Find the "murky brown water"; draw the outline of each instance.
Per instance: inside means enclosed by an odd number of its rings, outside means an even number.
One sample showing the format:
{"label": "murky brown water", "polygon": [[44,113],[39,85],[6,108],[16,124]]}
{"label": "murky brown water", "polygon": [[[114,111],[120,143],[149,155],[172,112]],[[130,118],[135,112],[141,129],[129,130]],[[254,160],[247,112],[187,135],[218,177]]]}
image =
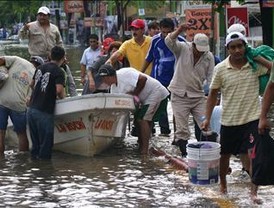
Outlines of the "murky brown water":
{"label": "murky brown water", "polygon": [[[5,152],[5,157],[0,162],[0,207],[73,207],[77,208],[82,207],[88,207],[92,208],[103,207],[138,207],[142,208],[151,207],[208,207],[212,208],[223,207],[274,207],[274,198],[273,200],[274,187],[270,186],[260,188],[259,195],[263,200],[264,204],[261,206],[256,206],[251,203],[249,199],[249,185],[248,178],[240,174],[241,165],[238,158],[233,158],[231,165],[233,170],[232,174],[228,176],[228,187],[229,195],[220,197],[218,185],[206,186],[197,186],[190,183],[188,179],[188,175],[185,171],[179,170],[170,165],[164,157],[149,156],[145,157],[138,154],[137,139],[128,135],[126,138],[114,147],[93,158],[89,158],[55,152],[51,161],[34,161],[30,160],[29,154],[22,154],[11,148]],[[179,157],[179,151],[171,145],[172,134],[170,138],[157,136],[158,131],[151,141],[151,146],[164,150],[169,154]],[[83,49],[78,48],[68,49],[68,54],[70,62],[70,66],[76,77],[76,82],[79,74],[79,60]],[[26,48],[15,47],[4,52],[8,55],[18,55],[26,56]],[[170,116],[171,110],[169,105]]]}

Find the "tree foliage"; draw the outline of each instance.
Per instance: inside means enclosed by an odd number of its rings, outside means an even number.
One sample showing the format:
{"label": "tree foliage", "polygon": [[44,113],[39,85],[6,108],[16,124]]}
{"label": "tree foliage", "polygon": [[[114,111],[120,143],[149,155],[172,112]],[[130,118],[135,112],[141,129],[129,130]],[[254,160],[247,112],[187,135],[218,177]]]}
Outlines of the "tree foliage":
{"label": "tree foliage", "polygon": [[137,8],[140,6],[144,6],[143,7],[148,9],[155,10],[159,8],[164,6],[166,4],[166,0],[152,0],[148,1],[142,0],[130,0],[129,5],[129,6],[133,6]]}
{"label": "tree foliage", "polygon": [[[222,8],[223,6],[231,3],[231,0],[203,0],[204,3],[209,3],[213,5],[216,5],[216,11],[217,11],[219,12]],[[245,2],[245,0],[236,0],[239,4],[240,2],[240,4]]]}
{"label": "tree foliage", "polygon": [[[113,4],[115,5],[118,18],[118,28],[122,27],[122,32],[124,33],[125,13],[127,6],[133,6],[137,8],[140,7],[140,6],[145,8],[154,10],[165,5],[166,0],[154,0],[148,1],[142,0],[144,1],[138,0],[114,0],[112,1],[108,1],[108,4]],[[121,35],[124,36],[124,34]]]}
{"label": "tree foliage", "polygon": [[19,1],[11,0],[1,0],[0,2],[0,6],[1,10],[0,11],[0,16],[2,17],[0,20],[2,26],[20,22],[24,22],[28,20],[28,18],[29,18],[33,19],[36,15],[37,11],[38,8],[42,5],[43,1],[29,0],[23,0]]}

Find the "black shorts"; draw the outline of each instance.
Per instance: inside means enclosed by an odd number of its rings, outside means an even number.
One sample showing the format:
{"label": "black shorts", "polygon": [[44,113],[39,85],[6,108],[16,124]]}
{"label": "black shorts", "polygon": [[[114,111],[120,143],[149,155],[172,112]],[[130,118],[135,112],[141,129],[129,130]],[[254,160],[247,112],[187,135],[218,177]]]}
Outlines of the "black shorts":
{"label": "black shorts", "polygon": [[221,153],[222,154],[231,154],[235,155],[240,154],[247,154],[249,149],[250,149],[254,146],[255,142],[255,140],[259,138],[258,129],[258,124],[259,120],[255,120],[245,124],[236,126],[225,126],[221,125],[220,135]]}

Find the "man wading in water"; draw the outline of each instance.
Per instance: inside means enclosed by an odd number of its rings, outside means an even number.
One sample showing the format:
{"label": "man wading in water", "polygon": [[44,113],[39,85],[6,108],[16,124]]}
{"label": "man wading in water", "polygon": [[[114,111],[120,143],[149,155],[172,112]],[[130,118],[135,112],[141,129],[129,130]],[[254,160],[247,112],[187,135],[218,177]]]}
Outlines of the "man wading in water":
{"label": "man wading in water", "polygon": [[[225,45],[230,55],[223,61],[215,67],[209,94],[207,101],[206,114],[206,118],[201,127],[206,130],[208,129],[212,112],[217,100],[218,92],[221,91],[222,97],[222,102],[223,110],[221,120],[220,141],[221,147],[220,170],[220,193],[227,194],[227,185],[226,176],[229,166],[229,162],[231,155],[243,154],[243,167],[251,173],[250,159],[248,155],[249,150],[253,147],[255,140],[259,138],[258,131],[258,121],[260,115],[259,84],[258,76],[268,73],[272,66],[272,62],[268,61],[260,56],[255,57],[254,60],[258,62],[257,70],[254,72],[245,55],[247,40],[243,34],[238,32],[233,32],[227,35]],[[252,183],[251,190],[251,198],[254,203],[262,203],[257,197],[257,186]]]}

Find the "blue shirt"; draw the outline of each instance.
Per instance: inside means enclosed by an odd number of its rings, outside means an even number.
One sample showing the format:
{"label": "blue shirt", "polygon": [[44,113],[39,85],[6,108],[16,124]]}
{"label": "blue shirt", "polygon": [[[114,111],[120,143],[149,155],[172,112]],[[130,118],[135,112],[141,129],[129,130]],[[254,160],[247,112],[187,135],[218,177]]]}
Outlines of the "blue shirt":
{"label": "blue shirt", "polygon": [[[173,54],[166,45],[164,39],[161,34],[161,33],[158,34],[154,36],[153,36],[149,50],[146,57],[146,61],[151,62],[153,62],[151,76],[156,79],[162,84],[166,87],[168,86],[173,76],[174,72],[175,57]],[[181,42],[185,41],[185,40],[182,36],[178,36],[178,40]]]}

